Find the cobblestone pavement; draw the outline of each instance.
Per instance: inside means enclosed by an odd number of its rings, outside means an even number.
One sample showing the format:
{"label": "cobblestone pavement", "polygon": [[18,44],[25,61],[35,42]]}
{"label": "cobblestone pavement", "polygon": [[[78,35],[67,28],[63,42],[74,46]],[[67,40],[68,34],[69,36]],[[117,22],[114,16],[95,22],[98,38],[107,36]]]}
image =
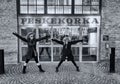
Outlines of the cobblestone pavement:
{"label": "cobblestone pavement", "polygon": [[120,84],[120,60],[118,61],[116,61],[116,73],[109,73],[109,61],[102,61],[99,63],[81,63],[77,62],[77,63],[80,67],[80,72],[76,72],[76,70],[72,63],[68,62],[63,63],[60,68],[58,73],[55,72],[55,68],[57,64],[58,63],[42,63],[42,66],[45,71],[46,69],[46,72],[44,73],[39,72],[39,71],[35,63],[32,63],[28,64],[27,71],[27,73],[26,74],[22,74],[22,65],[24,64],[15,64],[5,65],[5,71],[6,73],[2,75],[0,75],[0,84]]}

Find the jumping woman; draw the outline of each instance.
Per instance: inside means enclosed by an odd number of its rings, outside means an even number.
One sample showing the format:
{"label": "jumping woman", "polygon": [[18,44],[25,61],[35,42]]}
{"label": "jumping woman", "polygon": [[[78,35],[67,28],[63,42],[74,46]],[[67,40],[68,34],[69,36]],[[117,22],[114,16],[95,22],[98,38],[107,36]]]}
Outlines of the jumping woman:
{"label": "jumping woman", "polygon": [[57,67],[56,68],[56,72],[60,71],[59,70],[60,65],[67,59],[67,60],[72,62],[76,68],[76,69],[79,73],[79,68],[76,63],[75,64],[73,53],[72,55],[71,45],[75,44],[79,42],[83,42],[81,41],[83,40],[71,41],[71,38],[67,35],[63,38],[63,41],[59,41],[55,39],[52,39],[52,41],[54,41],[62,45],[63,45],[62,54],[61,59]]}
{"label": "jumping woman", "polygon": [[40,72],[45,72],[42,68],[38,60],[38,55],[37,57],[38,53],[37,55],[36,44],[37,42],[48,38],[51,36],[47,36],[40,38],[36,39],[35,36],[36,35],[32,32],[31,32],[27,34],[27,38],[25,38],[16,33],[13,33],[13,34],[23,41],[27,43],[28,47],[27,54],[26,52],[25,59],[25,63],[24,64],[22,73],[25,74],[26,72],[26,66],[29,61],[33,58],[34,58],[35,62],[36,62]]}

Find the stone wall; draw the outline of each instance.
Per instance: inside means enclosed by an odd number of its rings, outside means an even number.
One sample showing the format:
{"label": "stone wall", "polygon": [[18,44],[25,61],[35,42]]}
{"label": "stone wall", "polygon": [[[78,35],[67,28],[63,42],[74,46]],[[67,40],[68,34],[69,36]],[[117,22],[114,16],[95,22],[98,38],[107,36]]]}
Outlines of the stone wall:
{"label": "stone wall", "polygon": [[11,34],[13,33],[11,32],[17,32],[17,17],[16,4],[16,0],[0,0],[0,49],[4,49],[5,57],[5,64],[10,63],[17,63],[17,58],[18,54],[17,56],[18,51],[17,48],[18,50],[17,45],[17,38]]}
{"label": "stone wall", "polygon": [[101,46],[100,53],[101,59],[105,59],[106,58],[105,51],[105,43],[107,43],[102,40],[103,39],[103,35],[109,35],[110,39],[109,37],[109,42],[107,42],[111,45],[109,46],[115,46],[116,48],[116,58],[120,58],[120,0],[102,0],[102,18],[101,22],[102,20],[101,27],[101,43],[100,48]]}

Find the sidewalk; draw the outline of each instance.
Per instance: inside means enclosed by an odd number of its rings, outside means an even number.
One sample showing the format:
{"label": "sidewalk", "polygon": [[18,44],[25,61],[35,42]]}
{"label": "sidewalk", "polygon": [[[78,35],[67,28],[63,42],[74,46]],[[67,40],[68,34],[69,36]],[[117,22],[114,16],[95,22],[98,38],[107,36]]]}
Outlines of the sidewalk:
{"label": "sidewalk", "polygon": [[30,63],[27,68],[27,72],[26,74],[22,74],[22,64],[14,65],[15,64],[7,65],[5,67],[5,71],[6,73],[2,75],[0,75],[0,84],[120,84],[120,60],[116,61],[116,73],[109,73],[109,61],[102,61],[99,63],[93,63],[95,64],[89,63],[81,63],[77,62],[77,63],[80,67],[80,72],[76,72],[76,70],[72,63],[68,62],[63,63],[60,68],[58,73],[55,72],[55,67],[58,65],[54,63],[42,63],[42,65],[43,69],[47,72],[43,73],[39,72],[39,71],[35,63]]}

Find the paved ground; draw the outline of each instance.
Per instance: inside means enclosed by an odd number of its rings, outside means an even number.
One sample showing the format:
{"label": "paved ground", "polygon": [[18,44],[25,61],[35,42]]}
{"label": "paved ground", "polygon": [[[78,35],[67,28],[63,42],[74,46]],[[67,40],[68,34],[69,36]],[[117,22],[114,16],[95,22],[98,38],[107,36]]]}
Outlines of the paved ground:
{"label": "paved ground", "polygon": [[120,84],[120,60],[119,60],[117,61],[116,62],[116,73],[109,73],[109,61],[102,61],[99,63],[94,64],[90,63],[77,63],[80,67],[81,72],[77,72],[74,70],[76,70],[74,66],[72,66],[72,63],[67,63],[65,62],[60,68],[60,70],[57,74],[55,71],[55,66],[58,64],[52,63],[47,64],[43,63],[42,65],[43,67],[46,71],[45,73],[41,73],[39,72],[37,67],[34,63],[30,63],[27,68],[27,72],[28,73],[24,74],[21,73],[22,69],[22,64],[14,65],[6,65],[5,68],[6,74],[0,75],[0,84]]}

